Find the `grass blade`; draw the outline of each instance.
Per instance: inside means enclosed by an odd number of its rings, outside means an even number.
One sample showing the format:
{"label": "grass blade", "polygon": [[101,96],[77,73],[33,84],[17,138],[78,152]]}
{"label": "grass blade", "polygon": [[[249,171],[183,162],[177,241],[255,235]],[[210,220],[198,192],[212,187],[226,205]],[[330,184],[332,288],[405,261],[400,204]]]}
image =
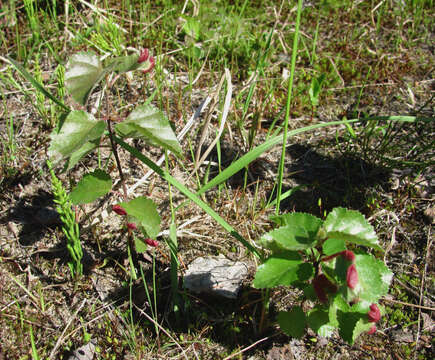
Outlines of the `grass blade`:
{"label": "grass blade", "polygon": [[191,191],[186,187],[171,176],[168,172],[164,170],[136,149],[132,147],[116,136],[114,138],[115,142],[139,160],[149,167],[165,180],[175,187],[209,215],[229,233],[239,241],[252,253],[258,257],[261,258],[259,251],[255,248],[245,239],[229,224],[196,194]]}
{"label": "grass blade", "polygon": [[71,110],[65,104],[55,97],[42,86],[23,66],[16,61],[9,57],[7,57],[8,61],[20,72],[22,76],[34,86],[36,90],[40,91],[42,94],[54,102],[66,111],[68,112]]}

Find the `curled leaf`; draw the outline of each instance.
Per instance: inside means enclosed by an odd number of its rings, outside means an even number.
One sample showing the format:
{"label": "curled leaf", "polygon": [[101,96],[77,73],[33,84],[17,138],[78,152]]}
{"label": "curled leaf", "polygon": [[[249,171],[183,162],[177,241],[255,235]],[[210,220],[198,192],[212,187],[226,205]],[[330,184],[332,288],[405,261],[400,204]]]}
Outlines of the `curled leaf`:
{"label": "curled leaf", "polygon": [[379,321],[381,317],[381,313],[378,306],[375,304],[371,304],[370,307],[370,311],[368,312],[368,316],[369,322],[377,322]]}
{"label": "curled leaf", "polygon": [[124,208],[117,204],[112,206],[112,210],[119,215],[123,216],[127,215],[127,213]]}
{"label": "curled leaf", "polygon": [[356,286],[358,283],[358,273],[355,264],[352,264],[348,267],[346,279],[348,287],[353,290]]}

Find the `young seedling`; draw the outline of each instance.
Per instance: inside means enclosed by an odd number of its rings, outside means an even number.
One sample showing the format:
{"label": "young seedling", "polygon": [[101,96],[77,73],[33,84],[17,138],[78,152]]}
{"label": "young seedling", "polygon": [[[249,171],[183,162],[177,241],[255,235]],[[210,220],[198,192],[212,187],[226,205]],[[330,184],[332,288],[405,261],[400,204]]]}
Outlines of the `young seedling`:
{"label": "young seedling", "polygon": [[[342,208],[334,208],[324,221],[310,214],[296,213],[274,216],[272,219],[279,227],[263,235],[259,240],[259,244],[271,251],[271,255],[258,267],[253,284],[257,288],[272,288],[276,286],[293,286],[304,291],[300,302],[310,299],[318,303],[312,308],[303,312],[302,305],[293,307],[290,311],[279,312],[278,322],[282,330],[290,336],[301,337],[307,325],[321,336],[330,336],[336,328],[343,339],[352,344],[362,332],[372,333],[376,331],[374,323],[380,320],[381,313],[377,303],[381,297],[387,294],[393,273],[382,262],[362,249],[371,248],[378,251],[383,251],[373,228],[359,212]],[[348,247],[356,248],[352,252]]]}

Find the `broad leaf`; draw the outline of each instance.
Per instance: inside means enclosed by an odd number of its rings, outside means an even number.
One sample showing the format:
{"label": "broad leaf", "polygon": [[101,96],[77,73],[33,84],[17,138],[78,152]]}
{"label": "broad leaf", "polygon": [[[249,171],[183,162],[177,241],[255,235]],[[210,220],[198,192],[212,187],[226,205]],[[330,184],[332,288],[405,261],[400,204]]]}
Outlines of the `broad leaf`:
{"label": "broad leaf", "polygon": [[105,73],[103,70],[102,65],[97,55],[90,53],[81,52],[71,56],[66,66],[65,79],[65,87],[72,96],[74,100],[83,105],[85,104],[92,88],[102,79]]}
{"label": "broad leaf", "polygon": [[258,267],[253,283],[254,288],[271,288],[280,285],[289,286],[296,282],[307,280],[313,275],[314,269],[312,265],[308,263],[303,263],[299,254],[295,252],[285,252],[283,253],[274,255],[268,258],[263,264]]}
{"label": "broad leaf", "polygon": [[291,309],[290,311],[286,312],[281,311],[278,315],[277,320],[279,324],[281,329],[288,335],[297,338],[301,338],[305,331],[306,321],[306,317],[304,312],[301,307],[297,306]]}
{"label": "broad leaf", "polygon": [[151,200],[145,197],[138,197],[128,202],[119,203],[124,208],[128,215],[133,217],[141,227],[147,237],[154,239],[156,238],[160,230],[160,217],[157,211],[156,204]]}
{"label": "broad leaf", "polygon": [[338,308],[337,313],[337,317],[339,332],[340,336],[347,342],[352,345],[356,339],[361,333],[369,330],[373,324],[368,322],[366,315],[355,312],[344,312]]}
{"label": "broad leaf", "polygon": [[305,229],[314,236],[316,235],[319,229],[322,224],[322,220],[310,214],[298,212],[293,213],[289,213],[281,215],[275,216],[271,216],[270,219],[280,226],[284,226],[287,225],[297,227],[301,227]]}
{"label": "broad leaf", "polygon": [[123,138],[142,138],[156,146],[160,146],[170,151],[179,156],[182,154],[182,149],[173,131],[167,118],[162,111],[151,105],[143,105],[138,107],[129,115],[125,121],[117,124],[115,128],[118,134]]}
{"label": "broad leaf", "polygon": [[320,306],[316,306],[309,312],[307,318],[307,322],[311,329],[312,329],[318,334],[323,337],[327,337],[331,336],[335,328],[329,321],[329,315],[327,310]]}
{"label": "broad leaf", "polygon": [[81,157],[93,150],[98,144],[100,138],[104,131],[106,126],[104,121],[98,121],[90,114],[83,111],[71,111],[68,115],[59,131],[54,130],[51,135],[51,141],[48,153],[49,158],[54,162],[56,162],[66,158],[70,158],[67,169],[69,169],[77,163]]}
{"label": "broad leaf", "polygon": [[70,194],[70,198],[73,204],[83,204],[92,202],[102,196],[106,194],[111,190],[112,184],[111,178],[108,174],[101,170],[97,169],[92,173],[86,174],[73,190]]}
{"label": "broad leaf", "polygon": [[268,248],[275,252],[281,250],[286,250],[297,251],[306,249],[310,248],[314,246],[317,240],[315,236],[304,228],[303,227],[287,225],[271,231],[263,235],[258,241],[261,246]]}
{"label": "broad leaf", "polygon": [[369,303],[377,303],[380,298],[388,293],[389,288],[393,275],[393,274],[383,262],[383,261],[377,259],[370,255],[356,254],[355,262],[359,281],[362,289],[359,295],[360,299]]}
{"label": "broad leaf", "polygon": [[372,225],[370,225],[363,215],[360,212],[339,207],[332,210],[328,215],[324,223],[324,228],[327,233],[328,238],[341,239],[356,244],[374,248],[378,250],[383,250],[379,245],[377,236]]}
{"label": "broad leaf", "polygon": [[341,239],[337,239],[329,238],[324,243],[322,247],[323,253],[323,254],[328,255],[332,255],[342,251],[346,250],[345,240]]}

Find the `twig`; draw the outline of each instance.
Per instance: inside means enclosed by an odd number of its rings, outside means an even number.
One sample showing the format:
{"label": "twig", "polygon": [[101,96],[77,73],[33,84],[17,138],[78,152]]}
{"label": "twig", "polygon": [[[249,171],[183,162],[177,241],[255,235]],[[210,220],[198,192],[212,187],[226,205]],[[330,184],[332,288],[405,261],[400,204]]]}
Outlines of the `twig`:
{"label": "twig", "polygon": [[57,350],[60,346],[64,340],[64,335],[69,327],[76,317],[79,312],[83,307],[87,301],[85,298],[77,309],[74,314],[70,319],[68,323],[65,327],[57,341],[55,345],[50,354],[49,359],[54,359],[55,354]]}
{"label": "twig", "polygon": [[435,308],[426,306],[418,305],[404,302],[397,300],[395,300],[387,298],[383,298],[383,301],[386,301],[395,303],[411,307],[427,310],[431,311],[435,311]]}
{"label": "twig", "polygon": [[[425,282],[425,277],[426,277],[428,261],[430,250],[432,243],[431,232],[431,228],[429,225],[427,236],[427,246],[425,258],[423,273],[421,281],[420,291],[419,302],[419,306],[421,306],[423,299],[423,294]],[[418,355],[418,345],[420,336],[421,328],[421,307],[419,307],[418,310],[417,331],[415,345],[414,359],[417,359]]]}

